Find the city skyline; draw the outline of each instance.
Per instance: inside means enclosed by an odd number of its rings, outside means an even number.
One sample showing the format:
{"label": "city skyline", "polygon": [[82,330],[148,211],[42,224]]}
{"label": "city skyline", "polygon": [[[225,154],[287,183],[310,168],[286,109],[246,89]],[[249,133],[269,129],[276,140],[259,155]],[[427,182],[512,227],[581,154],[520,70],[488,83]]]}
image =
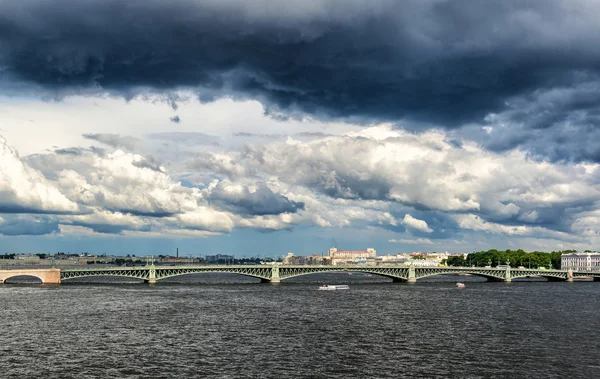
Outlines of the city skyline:
{"label": "city skyline", "polygon": [[311,1],[298,4],[263,1],[248,3],[231,0],[215,2],[150,1],[144,6],[126,6],[117,1],[88,1],[84,9],[73,0],[61,0],[61,5],[28,1],[2,3],[0,73],[0,252],[79,252],[148,255],[180,250],[203,254],[221,252],[241,256],[325,253],[334,244],[342,249],[375,249],[383,254],[418,251],[467,252],[492,249],[559,250],[597,250],[600,219],[600,158],[598,116],[600,109],[600,56],[592,49],[599,26],[594,18],[600,6],[590,1],[507,1],[500,3],[419,1],[393,2],[355,2]]}

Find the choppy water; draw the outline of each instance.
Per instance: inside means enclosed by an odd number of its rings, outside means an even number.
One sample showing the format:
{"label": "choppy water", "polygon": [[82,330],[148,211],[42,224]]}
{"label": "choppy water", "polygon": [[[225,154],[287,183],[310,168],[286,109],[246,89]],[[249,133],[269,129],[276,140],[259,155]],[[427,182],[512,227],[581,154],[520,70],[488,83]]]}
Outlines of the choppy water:
{"label": "choppy water", "polygon": [[[460,278],[468,283],[465,289],[457,289],[451,281],[415,284],[383,283],[382,278],[331,274],[304,277],[279,285],[262,284],[233,275],[206,274],[175,278],[155,285],[115,283],[65,284],[58,286],[24,285],[0,285],[0,378],[369,378],[596,378],[600,377],[600,283],[558,283],[544,282],[482,283],[471,277]],[[319,282],[350,283],[349,291],[316,291]]]}

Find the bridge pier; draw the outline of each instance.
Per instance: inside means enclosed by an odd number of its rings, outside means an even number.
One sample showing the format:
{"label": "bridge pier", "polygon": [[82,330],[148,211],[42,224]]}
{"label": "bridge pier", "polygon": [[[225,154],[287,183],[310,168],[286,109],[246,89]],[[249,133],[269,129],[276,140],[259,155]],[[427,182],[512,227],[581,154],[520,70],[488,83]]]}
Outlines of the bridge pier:
{"label": "bridge pier", "polygon": [[279,264],[276,263],[272,265],[271,272],[271,277],[268,281],[269,283],[274,284],[279,284],[281,280],[280,277],[279,268]]}
{"label": "bridge pier", "polygon": [[507,265],[505,273],[504,282],[506,283],[508,283],[512,282],[511,272],[510,269],[510,265]]}
{"label": "bridge pier", "polygon": [[416,272],[414,264],[411,263],[409,267],[407,283],[416,283]]}
{"label": "bridge pier", "polygon": [[567,270],[567,280],[565,281],[569,282],[573,282],[574,278],[573,280],[573,271],[574,270],[571,269]]}
{"label": "bridge pier", "polygon": [[279,284],[281,280],[280,278],[276,278],[268,279],[261,278],[261,283],[268,283],[275,284]]}
{"label": "bridge pier", "polygon": [[154,265],[153,263],[150,267],[149,272],[148,279],[144,281],[149,284],[156,284],[157,281],[156,276],[156,270]]}
{"label": "bridge pier", "polygon": [[60,269],[52,268],[47,271],[45,276],[42,279],[44,284],[60,284],[61,282],[61,278]]}

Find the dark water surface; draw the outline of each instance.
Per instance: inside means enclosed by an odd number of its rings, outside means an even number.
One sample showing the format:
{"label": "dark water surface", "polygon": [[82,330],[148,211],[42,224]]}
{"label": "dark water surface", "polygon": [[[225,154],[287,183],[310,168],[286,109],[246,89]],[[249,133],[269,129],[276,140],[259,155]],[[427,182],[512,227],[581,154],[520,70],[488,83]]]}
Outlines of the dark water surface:
{"label": "dark water surface", "polygon": [[[473,277],[459,278],[468,284],[463,290],[455,288],[456,277],[412,285],[388,282],[376,276],[329,274],[303,277],[280,285],[261,284],[234,275],[204,274],[170,279],[156,285],[117,283],[66,283],[60,286],[0,284],[0,378],[400,378],[600,378],[600,283],[587,282],[569,283],[538,282],[484,283]],[[348,291],[316,291],[319,282],[351,283]]]}

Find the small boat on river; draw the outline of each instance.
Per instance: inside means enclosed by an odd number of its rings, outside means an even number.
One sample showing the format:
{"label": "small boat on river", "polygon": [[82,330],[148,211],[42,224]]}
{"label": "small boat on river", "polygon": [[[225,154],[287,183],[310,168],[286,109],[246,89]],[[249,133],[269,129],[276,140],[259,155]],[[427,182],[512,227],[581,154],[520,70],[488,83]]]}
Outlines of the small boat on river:
{"label": "small boat on river", "polygon": [[320,290],[345,290],[349,289],[349,286],[347,285],[323,285],[318,288]]}
{"label": "small boat on river", "polygon": [[460,283],[456,283],[456,287],[459,288],[464,288],[465,286],[465,284],[463,283],[458,282]]}

